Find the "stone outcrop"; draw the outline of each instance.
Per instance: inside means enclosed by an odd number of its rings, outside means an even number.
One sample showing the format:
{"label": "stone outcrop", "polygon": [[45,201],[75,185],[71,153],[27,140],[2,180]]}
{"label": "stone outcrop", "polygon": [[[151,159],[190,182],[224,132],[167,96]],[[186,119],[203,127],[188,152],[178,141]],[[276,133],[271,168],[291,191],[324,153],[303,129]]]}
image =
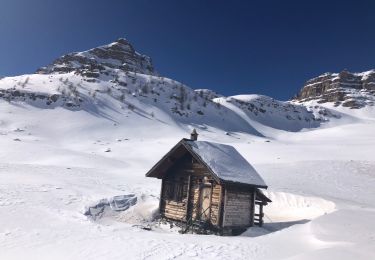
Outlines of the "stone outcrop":
{"label": "stone outcrop", "polygon": [[152,75],[156,75],[152,62],[150,57],[141,54],[135,51],[133,47],[126,39],[120,38],[116,42],[95,48],[82,52],[76,52],[65,55],[57,59],[47,67],[43,67],[37,70],[37,73],[43,74],[77,72],[77,73],[87,77],[99,77],[99,74],[105,72],[106,68],[118,69],[126,71]]}
{"label": "stone outcrop", "polygon": [[302,101],[300,102],[315,100],[319,103],[333,102],[337,106],[341,105],[345,107],[356,108],[360,108],[369,105],[374,105],[375,97],[375,70],[359,73],[351,73],[346,70],[339,73],[326,73],[315,78],[308,80],[302,89],[294,99],[296,101]]}
{"label": "stone outcrop", "polygon": [[63,106],[67,108],[74,109],[78,109],[83,101],[82,98],[59,94],[52,94],[36,93],[12,88],[8,89],[0,89],[0,98],[9,102],[17,102],[21,101],[26,102],[33,102],[34,105],[43,107],[43,104],[47,105],[50,109],[58,106]]}

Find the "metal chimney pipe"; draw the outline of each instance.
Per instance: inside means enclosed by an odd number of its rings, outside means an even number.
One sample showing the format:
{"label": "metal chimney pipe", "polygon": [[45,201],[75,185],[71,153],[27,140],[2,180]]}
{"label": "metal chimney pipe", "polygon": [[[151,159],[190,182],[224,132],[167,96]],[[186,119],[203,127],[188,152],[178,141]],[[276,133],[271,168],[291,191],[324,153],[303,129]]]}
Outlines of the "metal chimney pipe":
{"label": "metal chimney pipe", "polygon": [[191,135],[190,139],[193,141],[197,141],[198,137],[198,133],[197,133],[196,129],[193,129],[192,133],[191,131]]}

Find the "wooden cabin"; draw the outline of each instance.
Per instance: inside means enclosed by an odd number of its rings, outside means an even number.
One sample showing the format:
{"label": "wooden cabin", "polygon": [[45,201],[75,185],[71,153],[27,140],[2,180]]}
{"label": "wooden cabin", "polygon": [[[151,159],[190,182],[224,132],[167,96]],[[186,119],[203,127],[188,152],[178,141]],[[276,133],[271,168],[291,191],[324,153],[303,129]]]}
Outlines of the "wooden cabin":
{"label": "wooden cabin", "polygon": [[197,140],[198,135],[194,128],[190,139],[183,139],[174,146],[145,176],[161,179],[160,212],[161,217],[170,221],[182,223],[182,232],[194,231],[200,232],[206,230],[221,234],[233,234],[252,226],[263,224],[263,206],[271,201],[260,190],[268,187],[256,171],[238,152],[234,147],[222,144]]}

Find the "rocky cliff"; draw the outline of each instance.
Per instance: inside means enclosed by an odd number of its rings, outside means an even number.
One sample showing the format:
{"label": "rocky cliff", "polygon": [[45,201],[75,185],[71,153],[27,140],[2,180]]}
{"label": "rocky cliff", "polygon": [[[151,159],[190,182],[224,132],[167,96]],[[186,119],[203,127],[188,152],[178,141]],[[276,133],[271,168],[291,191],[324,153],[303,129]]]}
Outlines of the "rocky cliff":
{"label": "rocky cliff", "polygon": [[339,73],[326,73],[315,78],[308,80],[304,86],[295,98],[296,101],[304,102],[307,101],[315,100],[319,103],[333,102],[337,106],[341,105],[345,107],[356,108],[360,108],[369,105],[374,105],[375,99],[375,70],[359,73],[352,73],[346,70]]}
{"label": "rocky cliff", "polygon": [[37,70],[37,73],[42,74],[75,72],[84,76],[95,77],[99,77],[99,73],[105,73],[107,68],[115,69],[119,69],[126,72],[127,71],[152,75],[157,75],[152,64],[151,58],[136,52],[132,45],[124,38],[121,38],[110,44],[94,48],[87,51],[70,53],[57,59],[51,64],[46,67],[43,67]]}

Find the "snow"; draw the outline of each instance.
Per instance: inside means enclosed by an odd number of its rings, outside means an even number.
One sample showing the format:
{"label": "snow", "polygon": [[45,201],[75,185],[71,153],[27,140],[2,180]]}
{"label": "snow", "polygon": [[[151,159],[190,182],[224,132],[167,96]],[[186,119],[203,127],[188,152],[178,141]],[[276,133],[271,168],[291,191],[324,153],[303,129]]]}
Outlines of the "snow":
{"label": "snow", "polygon": [[272,199],[272,203],[271,203],[265,207],[266,218],[272,217],[272,222],[284,222],[293,221],[310,220],[321,216],[327,214],[332,213],[335,209],[336,205],[331,201],[325,200],[321,198],[296,195],[292,193],[278,192],[264,192],[268,198]]}
{"label": "snow", "polygon": [[[48,75],[27,75],[0,79],[0,91],[15,90],[49,96],[66,91],[68,97],[50,105],[46,105],[46,100],[18,97],[13,100],[0,97],[0,224],[0,259],[251,259],[375,259],[375,137],[375,111],[372,105],[356,110],[311,101],[299,104],[278,101],[268,97],[255,95],[220,97],[210,102],[183,84],[167,78],[110,70],[117,75],[119,82],[111,82],[113,75],[102,75],[92,83],[73,73]],[[242,172],[242,165],[232,164],[224,170],[225,153],[240,155],[253,165],[270,188],[266,193],[274,202],[265,207],[265,226],[251,228],[240,236],[224,237],[209,235],[179,234],[176,228],[154,220],[157,214],[160,191],[160,181],[143,175],[183,137],[188,137],[193,128],[197,128],[199,136],[195,151],[210,150],[201,154],[217,172]],[[111,197],[120,202],[118,211],[106,206],[102,215],[95,219],[84,215],[88,208],[103,200],[110,204]],[[131,194],[137,201],[132,207],[122,199]],[[183,95],[190,108],[181,109],[178,99]],[[77,89],[81,102],[68,89],[73,86]],[[79,106],[72,108],[64,106],[67,101],[76,102]],[[149,83],[148,94],[140,89]],[[143,227],[151,227],[150,232]]]}
{"label": "snow", "polygon": [[[187,137],[191,129],[175,123],[173,118],[164,117],[163,122],[147,119],[133,112],[123,119],[112,110],[103,110],[109,117],[104,117],[85,111],[72,111],[61,108],[45,109],[25,104],[14,104],[0,101],[0,146],[7,149],[0,149],[0,222],[4,223],[0,228],[0,259],[120,259],[126,258],[141,259],[184,259],[188,258],[203,259],[318,259],[371,259],[375,257],[374,243],[375,191],[374,131],[375,125],[371,110],[357,110],[350,119],[346,115],[353,110],[340,110],[344,117],[311,131],[289,132],[269,128],[266,139],[246,133],[234,132],[225,136],[223,129],[211,127],[205,130],[198,130],[200,140],[224,143],[235,147],[247,160],[253,164],[269,186],[268,194],[274,202],[265,207],[265,224],[263,228],[252,228],[240,237],[223,237],[179,234],[168,226],[153,226],[150,232],[139,227],[148,225],[157,211],[160,181],[144,177],[145,172],[175,144],[183,137]],[[103,199],[124,194],[135,194],[138,203],[125,211],[109,212],[95,222],[84,215],[85,209]],[[108,118],[116,118],[116,127]],[[103,152],[110,146],[112,153]]]}
{"label": "snow", "polygon": [[226,181],[233,182],[243,183],[266,188],[267,186],[262,178],[250,164],[233,146],[216,143],[212,142],[202,141],[186,141],[192,149],[213,172],[221,179]]}

